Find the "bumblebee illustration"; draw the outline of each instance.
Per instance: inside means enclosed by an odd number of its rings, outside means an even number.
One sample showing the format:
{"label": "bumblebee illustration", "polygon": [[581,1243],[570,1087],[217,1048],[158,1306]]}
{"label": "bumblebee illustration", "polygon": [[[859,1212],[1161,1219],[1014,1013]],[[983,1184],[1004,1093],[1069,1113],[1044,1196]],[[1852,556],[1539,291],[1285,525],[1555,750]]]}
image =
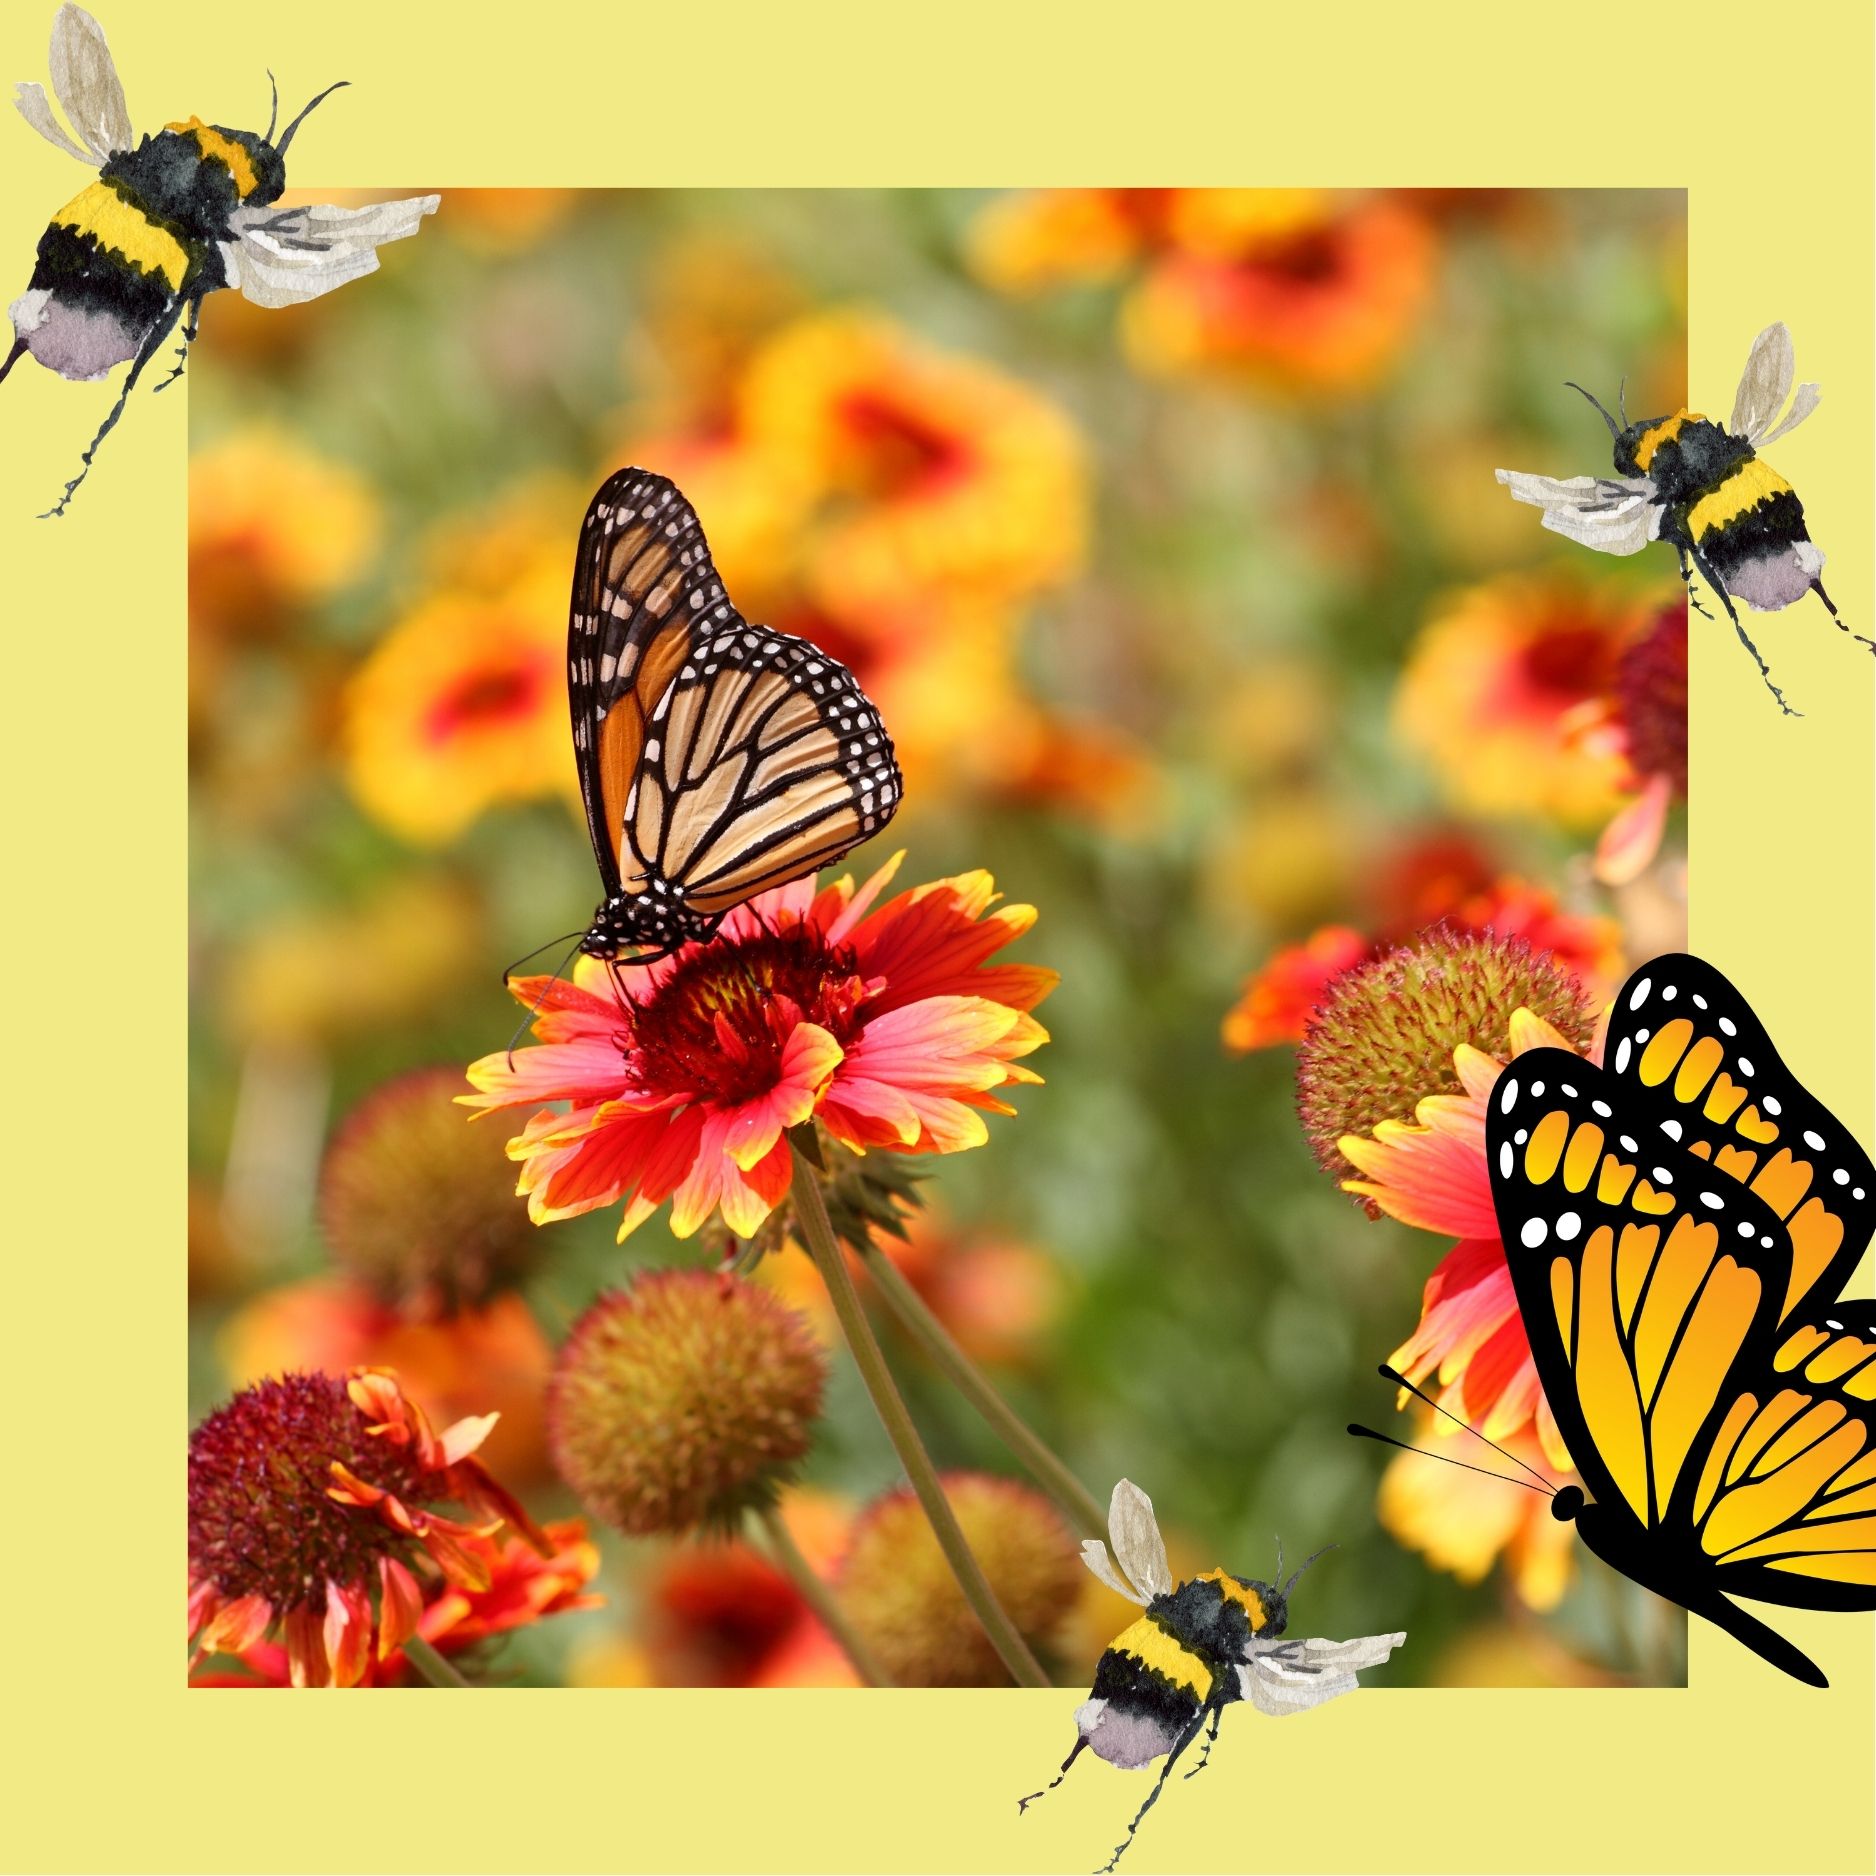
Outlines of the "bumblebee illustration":
{"label": "bumblebee illustration", "polygon": [[62,514],[142,373],[180,321],[179,361],[158,390],[180,375],[205,297],[230,286],[259,306],[280,307],[307,301],[377,268],[377,247],[412,234],[439,202],[435,195],[350,210],[323,205],[273,209],[285,186],[285,155],[298,127],[339,84],[316,95],[275,140],[278,99],[266,133],[232,130],[191,117],[137,140],[103,31],[90,13],[66,3],[54,20],[49,63],[54,92],[74,135],[60,124],[41,85],[20,84],[15,100],[23,116],[48,142],[98,170],[98,178],[55,214],[40,241],[28,289],[9,308],[16,339],[0,370],[2,380],[23,353],[66,379],[92,382],[127,362],[130,368],[113,406],[50,514]]}
{"label": "bumblebee illustration", "polygon": [[[1224,1707],[1244,1699],[1273,1717],[1299,1712],[1357,1688],[1357,1671],[1379,1665],[1405,1640],[1404,1632],[1345,1641],[1285,1639],[1290,1594],[1305,1571],[1326,1552],[1317,1551],[1283,1581],[1280,1542],[1275,1583],[1239,1577],[1219,1568],[1175,1584],[1150,1499],[1124,1478],[1114,1487],[1108,1519],[1114,1558],[1097,1538],[1083,1542],[1083,1561],[1103,1583],[1143,1609],[1143,1614],[1111,1643],[1100,1659],[1089,1698],[1075,1713],[1079,1737],[1047,1791],[1060,1784],[1084,1749],[1122,1769],[1137,1770],[1164,1756],[1159,1776],[1103,1871],[1113,1871],[1179,1758],[1209,1724],[1209,1734],[1192,1777],[1207,1764]],[[1019,1812],[1046,1793],[1039,1791],[1019,1800]]]}
{"label": "bumblebee illustration", "polygon": [[1788,328],[1777,322],[1757,335],[1726,427],[1689,410],[1628,423],[1624,399],[1619,396],[1620,423],[1583,387],[1569,383],[1598,411],[1613,437],[1615,478],[1582,476],[1561,480],[1500,469],[1495,473],[1517,501],[1541,507],[1543,526],[1602,552],[1629,556],[1657,539],[1674,545],[1695,609],[1706,614],[1690,584],[1696,568],[1721,603],[1782,711],[1795,715],[1734,608],[1735,597],[1755,611],[1780,611],[1814,590],[1840,629],[1876,651],[1872,641],[1849,631],[1820,582],[1825,558],[1807,534],[1802,505],[1792,487],[1755,452],[1803,423],[1820,401],[1819,386],[1806,382],[1791,396],[1796,363]]}

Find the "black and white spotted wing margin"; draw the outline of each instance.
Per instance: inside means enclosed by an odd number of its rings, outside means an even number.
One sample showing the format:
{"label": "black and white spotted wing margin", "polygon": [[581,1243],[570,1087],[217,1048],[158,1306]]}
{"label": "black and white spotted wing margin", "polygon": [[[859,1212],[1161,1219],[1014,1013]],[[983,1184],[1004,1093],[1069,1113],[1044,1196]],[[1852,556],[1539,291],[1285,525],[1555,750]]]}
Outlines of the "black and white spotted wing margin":
{"label": "black and white spotted wing margin", "polygon": [[733,907],[827,866],[887,824],[901,799],[902,781],[880,713],[841,663],[803,639],[752,624],[730,603],[694,510],[669,479],[630,468],[607,479],[588,509],[576,557],[568,643],[572,736],[588,825],[605,895],[582,945],[589,953],[659,955],[710,936]]}

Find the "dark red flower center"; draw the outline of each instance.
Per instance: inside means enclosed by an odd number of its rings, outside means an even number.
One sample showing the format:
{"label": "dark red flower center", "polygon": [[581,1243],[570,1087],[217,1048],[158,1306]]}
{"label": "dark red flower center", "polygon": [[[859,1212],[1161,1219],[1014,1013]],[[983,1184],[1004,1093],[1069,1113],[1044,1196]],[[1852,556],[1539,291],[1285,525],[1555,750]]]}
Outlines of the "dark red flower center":
{"label": "dark red flower center", "polygon": [[841,404],[840,415],[857,450],[859,479],[864,494],[887,499],[927,493],[962,474],[970,458],[962,437],[936,424],[901,402],[866,388],[849,394]]}
{"label": "dark red flower center", "polygon": [[1686,794],[1688,770],[1688,649],[1686,612],[1679,601],[1662,611],[1649,631],[1621,653],[1616,683],[1622,719],[1627,732],[1631,764],[1639,775],[1666,774],[1678,795]]}
{"label": "dark red flower center", "polygon": [[426,732],[431,743],[445,742],[464,731],[495,726],[528,716],[538,705],[547,676],[546,657],[518,657],[507,664],[492,664],[466,674],[437,698],[427,715]]}
{"label": "dark red flower center", "polygon": [[1319,288],[1337,280],[1344,271],[1345,247],[1337,231],[1326,227],[1301,229],[1272,239],[1256,241],[1245,260],[1248,267],[1293,286]]}
{"label": "dark red flower center", "polygon": [[382,1555],[406,1556],[411,1548],[371,1511],[341,1505],[328,1496],[335,1458],[363,1479],[414,1505],[436,1495],[407,1449],[370,1435],[341,1378],[298,1372],[245,1389],[201,1423],[190,1436],[188,1462],[188,1538],[191,1575],[214,1583],[227,1600],[260,1593],[282,1614],[295,1605],[323,1611],[328,1578],[343,1586],[372,1587]]}
{"label": "dark red flower center", "polygon": [[626,1052],[642,1088],[732,1105],[770,1091],[779,1080],[783,1048],[798,1022],[824,1027],[844,1047],[863,1027],[857,1013],[867,994],[851,948],[828,945],[813,927],[802,925],[739,940],[718,940],[695,951],[633,1012]]}
{"label": "dark red flower center", "polygon": [[1523,649],[1520,661],[1522,677],[1530,687],[1557,701],[1560,707],[1600,693],[1610,677],[1610,641],[1606,633],[1587,625],[1559,624],[1536,635]]}

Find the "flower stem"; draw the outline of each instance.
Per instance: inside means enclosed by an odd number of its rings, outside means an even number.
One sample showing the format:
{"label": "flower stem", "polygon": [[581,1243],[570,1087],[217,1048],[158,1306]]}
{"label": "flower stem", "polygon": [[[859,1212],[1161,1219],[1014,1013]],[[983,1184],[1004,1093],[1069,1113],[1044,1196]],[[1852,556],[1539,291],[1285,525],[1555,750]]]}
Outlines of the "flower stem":
{"label": "flower stem", "polygon": [[903,1326],[1075,1525],[1091,1536],[1106,1537],[1106,1520],[1096,1500],[1067,1467],[1005,1401],[932,1312],[909,1281],[877,1245],[869,1242],[861,1252],[864,1267]]}
{"label": "flower stem", "polygon": [[412,1634],[401,1645],[402,1651],[414,1670],[431,1686],[465,1688],[472,1686],[427,1640]]}
{"label": "flower stem", "polygon": [[848,1620],[826,1582],[819,1576],[797,1546],[776,1506],[765,1506],[756,1514],[777,1562],[846,1656],[866,1686],[889,1687],[892,1683]]}
{"label": "flower stem", "polygon": [[828,1290],[838,1320],[875,1407],[959,1587],[1007,1669],[1019,1686],[1048,1687],[1048,1679],[999,1603],[963,1535],[863,1311],[844,1257],[835,1240],[816,1173],[801,1147],[792,1142],[794,1211],[804,1240]]}

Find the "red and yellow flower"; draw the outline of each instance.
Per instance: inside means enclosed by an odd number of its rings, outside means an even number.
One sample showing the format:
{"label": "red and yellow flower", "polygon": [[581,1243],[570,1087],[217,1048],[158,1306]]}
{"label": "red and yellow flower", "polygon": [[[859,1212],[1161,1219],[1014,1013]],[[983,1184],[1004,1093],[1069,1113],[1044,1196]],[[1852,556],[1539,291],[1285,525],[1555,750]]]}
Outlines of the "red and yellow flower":
{"label": "red and yellow flower", "polygon": [[[267,1638],[283,1643],[292,1686],[355,1686],[416,1632],[426,1604],[424,1583],[439,1577],[465,1591],[486,1592],[494,1580],[488,1540],[505,1525],[548,1558],[556,1547],[476,1457],[494,1417],[460,1419],[437,1434],[389,1370],[360,1368],[345,1377],[295,1373],[245,1389],[196,1427],[189,1444],[189,1634],[192,1666],[205,1653],[241,1654]],[[464,1507],[477,1522],[465,1522],[433,1508],[441,1501]]]}
{"label": "red and yellow flower", "polygon": [[818,890],[811,879],[769,892],[730,914],[714,941],[621,973],[621,993],[603,962],[582,956],[571,981],[516,980],[513,994],[537,1014],[537,1046],[486,1056],[467,1071],[476,1093],[458,1099],[475,1108],[537,1107],[509,1148],[537,1223],[622,1203],[621,1239],[670,1199],[672,1231],[686,1237],[717,1212],[737,1236],[749,1237],[789,1193],[793,1165],[786,1130],[813,1119],[843,1145],[915,1153],[955,1152],[986,1140],[985,1112],[1011,1113],[1000,1091],[1039,1079],[1021,1060],[1048,1038],[1030,1013],[1055,985],[1053,971],[990,959],[1034,924],[1033,907],[999,906],[990,876],[980,871],[914,888],[874,905],[900,864],[897,856],[856,890],[849,877]]}

